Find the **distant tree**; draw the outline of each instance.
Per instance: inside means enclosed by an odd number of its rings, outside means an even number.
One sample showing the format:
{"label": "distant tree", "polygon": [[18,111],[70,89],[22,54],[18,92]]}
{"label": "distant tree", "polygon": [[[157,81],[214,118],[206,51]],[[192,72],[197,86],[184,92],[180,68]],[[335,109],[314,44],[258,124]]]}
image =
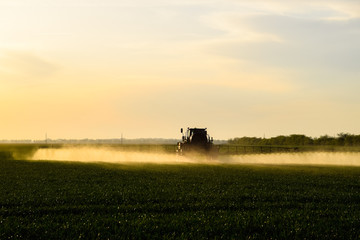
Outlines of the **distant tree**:
{"label": "distant tree", "polygon": [[360,135],[353,135],[353,145],[358,146],[360,146]]}
{"label": "distant tree", "polygon": [[261,138],[251,137],[243,137],[241,138],[237,138],[231,139],[227,142],[230,144],[245,145],[260,145],[262,144],[262,140]]}
{"label": "distant tree", "polygon": [[228,141],[229,144],[246,145],[270,145],[301,146],[306,146],[310,145],[321,146],[360,146],[360,135],[354,135],[347,133],[339,133],[336,137],[332,137],[327,135],[321,136],[317,138],[312,138],[305,135],[299,134],[293,134],[289,136],[284,136],[282,135],[266,139],[265,138],[249,137],[245,137],[230,139]]}
{"label": "distant tree", "polygon": [[336,140],[336,145],[340,146],[344,146],[345,144],[345,139],[347,138],[348,134],[346,133],[341,133],[337,134],[338,136]]}
{"label": "distant tree", "polygon": [[333,137],[327,136],[329,135],[323,135],[325,136],[320,136],[320,137],[315,139],[314,141],[315,145],[325,146],[326,145],[335,145],[336,143],[336,139]]}
{"label": "distant tree", "polygon": [[275,137],[270,139],[271,145],[286,145],[286,137],[282,135]]}
{"label": "distant tree", "polygon": [[287,139],[287,145],[301,146],[308,145],[312,145],[313,143],[313,139],[304,135],[295,134],[291,134]]}
{"label": "distant tree", "polygon": [[355,135],[347,133],[341,133],[339,134],[338,135],[338,140],[337,138],[338,144],[338,145],[345,146],[359,146],[360,144],[360,137],[359,135]]}

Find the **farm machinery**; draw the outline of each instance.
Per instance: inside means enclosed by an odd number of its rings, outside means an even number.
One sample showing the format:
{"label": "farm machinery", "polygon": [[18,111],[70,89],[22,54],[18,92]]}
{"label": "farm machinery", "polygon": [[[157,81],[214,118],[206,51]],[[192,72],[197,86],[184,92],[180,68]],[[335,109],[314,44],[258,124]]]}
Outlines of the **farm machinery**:
{"label": "farm machinery", "polygon": [[178,142],[176,151],[178,155],[197,154],[203,154],[207,155],[212,156],[216,155],[218,151],[216,147],[213,144],[213,138],[208,135],[207,132],[207,128],[187,128],[186,132],[184,134],[183,128],[181,128],[182,138],[182,142]]}

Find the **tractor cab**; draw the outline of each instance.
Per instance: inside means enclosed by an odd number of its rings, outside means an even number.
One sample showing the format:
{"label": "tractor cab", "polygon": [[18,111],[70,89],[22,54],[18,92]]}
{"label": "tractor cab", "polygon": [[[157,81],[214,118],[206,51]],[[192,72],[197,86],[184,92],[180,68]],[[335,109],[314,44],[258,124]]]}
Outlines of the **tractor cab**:
{"label": "tractor cab", "polygon": [[207,132],[207,128],[188,128],[186,132],[185,136],[183,136],[183,141],[185,141],[192,144],[197,144],[197,145],[201,144],[205,144],[211,142],[213,142],[212,141],[208,135]]}
{"label": "tractor cab", "polygon": [[210,137],[207,132],[207,128],[187,128],[187,129],[184,135],[184,132],[182,128],[181,127],[182,138],[182,142],[178,142],[177,152],[182,155],[186,152],[192,152],[209,153],[213,148],[213,138],[210,138]]}

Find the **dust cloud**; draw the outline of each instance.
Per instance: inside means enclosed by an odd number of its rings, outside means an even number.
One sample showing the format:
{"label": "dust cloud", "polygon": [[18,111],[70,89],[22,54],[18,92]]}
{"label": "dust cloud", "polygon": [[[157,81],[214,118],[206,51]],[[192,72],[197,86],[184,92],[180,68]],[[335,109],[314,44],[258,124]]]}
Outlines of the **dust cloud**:
{"label": "dust cloud", "polygon": [[230,164],[259,164],[290,165],[294,164],[305,165],[331,165],[354,166],[360,166],[360,153],[340,152],[309,152],[307,153],[283,153],[244,155],[228,156],[225,161]]}
{"label": "dust cloud", "polygon": [[40,160],[63,161],[91,162],[98,162],[117,163],[121,164],[142,163],[172,164],[185,163],[195,162],[189,158],[185,158],[171,154],[161,153],[163,152],[152,153],[129,151],[124,151],[103,147],[72,147],[68,148],[53,148],[38,149],[30,159],[31,160]]}
{"label": "dust cloud", "polygon": [[159,152],[157,153],[135,152],[122,151],[104,147],[66,147],[64,148],[54,148],[38,149],[29,160],[71,161],[84,162],[100,162],[124,164],[149,163],[158,164],[244,164],[263,164],[278,165],[282,164],[287,165],[291,164],[308,165],[333,165],[356,166],[360,166],[360,153],[323,152],[293,153],[252,154],[231,156],[219,156],[214,159],[203,157],[192,157],[176,156],[176,153],[172,154]]}

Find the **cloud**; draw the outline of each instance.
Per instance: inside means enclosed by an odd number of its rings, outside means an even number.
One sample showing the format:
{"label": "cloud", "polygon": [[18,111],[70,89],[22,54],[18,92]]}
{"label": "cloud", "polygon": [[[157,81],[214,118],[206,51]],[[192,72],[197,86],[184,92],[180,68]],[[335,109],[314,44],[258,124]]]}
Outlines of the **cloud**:
{"label": "cloud", "polygon": [[289,1],[277,0],[263,0],[243,1],[231,0],[232,4],[240,8],[245,8],[248,13],[250,11],[265,14],[272,14],[305,18],[317,19],[336,18],[348,19],[360,17],[360,6],[358,1],[348,0],[341,1],[313,0]]}
{"label": "cloud", "polygon": [[243,92],[252,92],[278,94],[284,93],[288,93],[294,91],[297,87],[292,83],[290,81],[284,80],[284,76],[273,75],[269,75],[264,73],[252,73],[247,75],[243,74],[239,74],[238,76],[231,79],[225,77],[224,76],[225,80],[216,82],[209,83],[216,86],[229,88],[236,89]]}
{"label": "cloud", "polygon": [[59,68],[60,67],[30,52],[22,51],[11,51],[7,50],[2,52],[2,55],[0,55],[0,75],[3,81],[9,81],[21,83],[30,83],[42,82],[47,80],[56,73]]}
{"label": "cloud", "polygon": [[296,17],[273,15],[261,15],[235,16],[231,14],[226,17],[227,25],[223,29],[228,27],[227,32],[253,36],[262,36],[257,39],[254,38],[250,41],[244,41],[244,37],[239,39],[236,34],[225,34],[215,41],[209,42],[208,49],[212,53],[245,61],[251,61],[260,65],[288,68],[326,68],[337,69],[343,71],[356,71],[360,68],[359,64],[360,56],[360,32],[356,30],[360,28],[360,20],[350,20],[346,22],[331,22],[320,20],[296,18]]}

